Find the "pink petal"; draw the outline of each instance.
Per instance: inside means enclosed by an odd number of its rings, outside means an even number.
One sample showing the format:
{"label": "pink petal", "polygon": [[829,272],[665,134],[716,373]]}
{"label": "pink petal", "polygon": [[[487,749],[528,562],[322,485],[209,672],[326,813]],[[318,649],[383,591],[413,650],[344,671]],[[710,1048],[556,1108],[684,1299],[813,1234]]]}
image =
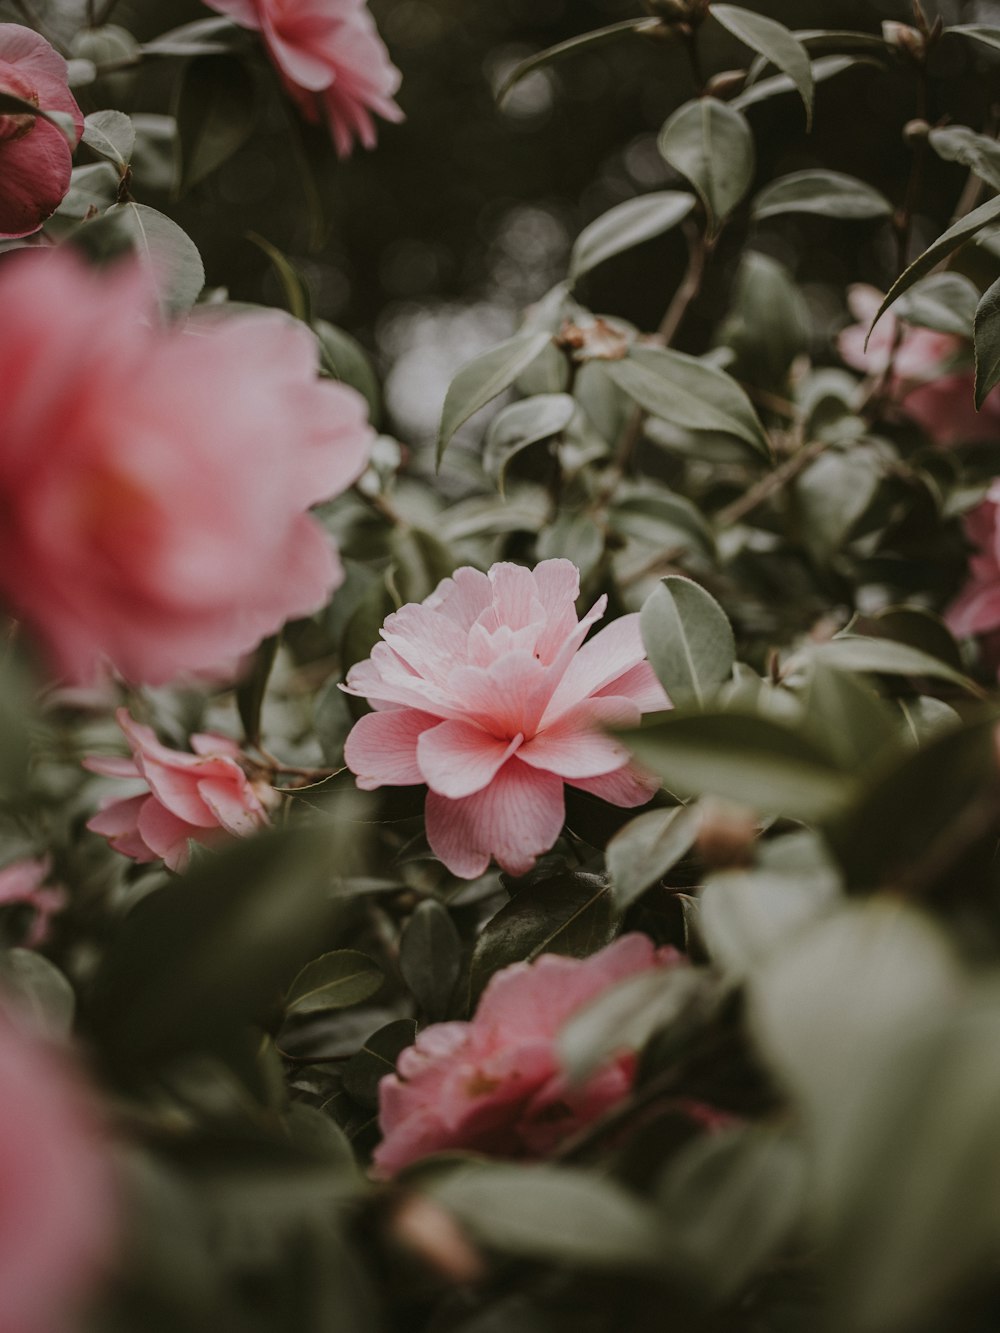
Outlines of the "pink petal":
{"label": "pink petal", "polygon": [[563,783],[559,777],[524,766],[514,755],[486,789],[457,801],[429,792],[426,805],[426,830],[431,849],[452,873],[463,878],[476,878],[485,871],[492,856],[504,870],[516,875],[528,872],[537,858],[552,847],[561,832],[564,819]]}
{"label": "pink petal", "polygon": [[142,778],[134,760],[123,756],[101,755],[87,756],[82,761],[82,767],[91,772],[104,776],[128,779]]}
{"label": "pink petal", "polygon": [[417,760],[423,779],[433,792],[451,799],[459,799],[480,791],[492,781],[501,768],[522,743],[523,737],[519,734],[509,741],[499,739],[471,723],[450,719],[420,734],[417,746]]}
{"label": "pink petal", "polygon": [[467,632],[490,603],[492,595],[492,587],[486,574],[474,568],[463,566],[456,570],[450,578],[443,580],[423,604],[429,608],[437,611],[456,623],[463,632]]}
{"label": "pink petal", "polygon": [[223,15],[227,16],[242,27],[252,30],[259,30],[260,22],[254,0],[209,0],[208,7]]}
{"label": "pink petal", "polygon": [[639,722],[640,711],[630,700],[615,698],[588,701],[538,733],[520,749],[519,757],[527,764],[559,775],[566,780],[592,778],[613,772],[629,763],[629,752],[623,744],[600,730],[605,726],[634,726]]}
{"label": "pink petal", "polygon": [[586,779],[573,779],[570,785],[600,798],[611,804],[624,808],[633,808],[647,803],[662,785],[658,779],[642,772],[639,768],[633,765],[602,776]]}
{"label": "pink petal", "polygon": [[356,775],[357,785],[364,790],[372,790],[381,786],[404,786],[421,784],[424,778],[417,761],[417,746],[420,735],[438,724],[439,719],[430,714],[411,708],[393,708],[367,714],[357,721],[348,736],[345,744],[344,757],[347,767]]}
{"label": "pink petal", "polygon": [[579,649],[568,666],[560,684],[545,711],[543,725],[548,724],[590,695],[595,694],[644,660],[646,655],[640,632],[638,613],[631,613],[616,620],[599,632]]}
{"label": "pink petal", "polygon": [[139,832],[138,823],[140,811],[151,798],[146,794],[132,798],[108,802],[87,824],[87,828],[107,838],[111,847],[120,853],[140,863],[148,863],[158,856],[148,845]]}
{"label": "pink petal", "polygon": [[487,667],[459,667],[452,672],[449,682],[454,702],[462,713],[496,734],[509,738],[519,734],[530,735],[535,731],[557,676],[529,652],[518,650],[504,656]]}
{"label": "pink petal", "polygon": [[186,866],[189,858],[188,839],[196,835],[199,831],[174,815],[152,798],[147,800],[139,811],[138,832],[150,849],[163,859],[167,867],[176,872],[182,871]]}
{"label": "pink petal", "polygon": [[0,238],[14,238],[32,234],[58,208],[69,188],[72,162],[70,148],[61,131],[48,122],[38,119],[23,138],[0,141],[0,177],[3,181],[3,191],[0,197]]}
{"label": "pink petal", "polygon": [[672,703],[658,679],[652,667],[646,660],[630,669],[597,692],[596,698],[612,696],[627,698],[635,704],[641,713],[666,710],[672,708]]}
{"label": "pink petal", "polygon": [[245,776],[241,774],[242,782],[236,783],[215,778],[202,779],[198,783],[199,794],[221,827],[238,836],[249,836],[268,820],[264,809]]}

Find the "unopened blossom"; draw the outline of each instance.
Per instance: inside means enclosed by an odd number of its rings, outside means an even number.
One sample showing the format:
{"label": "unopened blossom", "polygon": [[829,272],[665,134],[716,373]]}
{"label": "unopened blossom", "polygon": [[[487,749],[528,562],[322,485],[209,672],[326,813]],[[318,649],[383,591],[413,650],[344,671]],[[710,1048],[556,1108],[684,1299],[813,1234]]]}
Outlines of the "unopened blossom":
{"label": "unopened blossom", "polygon": [[523,874],[557,841],[564,822],[564,783],[629,808],[647,803],[659,784],[632,764],[627,749],[604,729],[637,724],[642,713],[671,706],[645,657],[637,613],[620,617],[584,644],[588,631],[605,613],[606,596],[578,621],[579,570],[567,559],[551,559],[531,570],[511,563],[496,563],[487,575],[471,567],[460,568],[420,604],[408,604],[387,618],[371,657],[350,669],[344,690],[367,699],[375,711],[358,720],[346,741],[345,760],[362,789],[426,783],[426,832],[432,851],[455,875],[473,879],[485,871],[492,857],[511,874]]}
{"label": "unopened blossom", "polygon": [[95,1109],[66,1057],[18,1029],[0,1009],[0,1182],[0,1328],[6,1333],[66,1333],[77,1326],[73,1318],[108,1264],[114,1239],[117,1207],[109,1152]]}
{"label": "unopened blossom", "polygon": [[65,682],[82,684],[94,681],[109,664],[132,683],[160,684],[185,673],[230,673],[234,662],[286,622],[321,609],[343,577],[336,548],[309,508],[345,490],[363,471],[374,438],[363,397],[344,385],[319,379],[317,343],[307,327],[276,311],[205,316],[186,325],[162,326],[150,282],[131,262],[98,273],[64,247],[12,256],[0,268],[0,602],[27,627]]}
{"label": "unopened blossom", "polygon": [[[45,220],[56,210],[69,190],[72,166],[72,147],[60,126],[26,111],[0,111],[0,239],[22,238],[39,230]],[[42,36],[25,26],[0,22],[0,93],[15,97],[43,111],[58,113],[69,118],[74,145],[78,143],[83,130],[83,115],[68,87],[66,62]]]}
{"label": "unopened blossom", "polygon": [[20,859],[0,869],[0,910],[17,907],[26,909],[31,916],[22,940],[16,941],[31,949],[44,943],[48,935],[51,918],[65,906],[66,896],[62,888],[46,883],[52,867],[50,857]]}
{"label": "unopened blossom", "polygon": [[966,534],[974,549],[969,561],[969,578],[963,590],[946,611],[945,618],[952,632],[959,637],[988,635],[1000,628],[1000,479],[991,484],[984,500],[965,517]]}
{"label": "unopened blossom", "polygon": [[559,1061],[558,1036],[571,1017],[616,984],[641,973],[678,964],[681,957],[671,948],[656,949],[648,936],[629,933],[585,960],[546,954],[531,963],[517,963],[493,975],[470,1022],[444,1022],[424,1029],[398,1059],[397,1072],[382,1079],[379,1086],[380,1122],[384,1139],[374,1153],[375,1170],[386,1177],[430,1154],[450,1150],[469,1150],[507,1158],[534,1158],[548,1156],[558,1144],[625,1098],[633,1085],[637,1061],[635,1052],[624,1047],[580,1085],[568,1080]]}
{"label": "unopened blossom", "polygon": [[189,839],[211,847],[231,836],[249,836],[269,822],[266,802],[274,793],[265,784],[252,782],[241,763],[241,752],[235,743],[217,734],[195,734],[190,738],[194,754],[173,750],[162,744],[150,727],[135,722],[124,708],[115,714],[131,749],[131,757],[90,756],[83,765],[93,773],[140,783],[142,790],[124,797],[109,797],[86,827],[106,837],[114,849],[141,864],[162,858],[169,869],[182,872],[189,860]]}
{"label": "unopened blossom", "polygon": [[264,44],[285,88],[306,119],[315,123],[325,120],[340,157],[349,155],[356,139],[369,149],[377,143],[374,116],[396,123],[404,118],[394,99],[402,78],[390,59],[364,0],[206,0],[209,6],[244,27],[261,33]]}
{"label": "unopened blossom", "polygon": [[865,348],[865,341],[884,296],[874,288],[858,284],[849,290],[849,308],[859,322],[843,330],[838,339],[839,351],[845,363],[874,377],[883,375],[892,360],[892,373],[888,388],[891,398],[940,445],[1000,439],[1000,392],[988,394],[980,411],[975,408],[975,383],[971,342],[956,335],[898,323],[890,311],[877,322]]}

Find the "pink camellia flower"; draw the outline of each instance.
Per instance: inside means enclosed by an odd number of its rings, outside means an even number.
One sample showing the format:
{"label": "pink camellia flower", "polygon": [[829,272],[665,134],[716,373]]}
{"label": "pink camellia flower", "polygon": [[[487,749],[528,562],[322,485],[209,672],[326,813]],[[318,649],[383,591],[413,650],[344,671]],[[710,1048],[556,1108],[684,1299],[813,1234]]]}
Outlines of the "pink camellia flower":
{"label": "pink camellia flower", "polygon": [[680,963],[681,957],[670,947],[657,950],[647,936],[635,933],[624,936],[585,960],[545,954],[532,963],[517,963],[492,976],[471,1022],[447,1022],[426,1027],[399,1059],[396,1072],[379,1083],[380,1119],[384,1138],[373,1156],[376,1173],[386,1178],[428,1154],[449,1150],[470,1150],[509,1158],[544,1157],[560,1142],[622,1100],[632,1088],[637,1060],[635,1052],[625,1048],[580,1086],[569,1083],[562,1070],[557,1048],[560,1031],[574,1014],[616,984],[640,973]]}
{"label": "pink camellia flower", "polygon": [[[20,238],[36,232],[61,203],[69,189],[72,164],[72,148],[60,128],[45,119],[25,113],[0,111],[0,239]],[[77,143],[83,131],[83,116],[68,87],[66,62],[41,35],[24,26],[0,22],[0,93],[14,96],[45,111],[61,113],[71,118]]]}
{"label": "pink camellia flower", "polygon": [[[979,412],[975,406],[975,383],[971,343],[955,335],[905,325],[894,358],[889,392],[904,412],[940,445],[1000,439],[1000,391],[989,394]],[[845,363],[872,376],[882,375],[888,366],[897,335],[897,320],[889,311],[876,324],[866,348],[865,340],[884,297],[875,288],[856,284],[848,293],[849,307],[859,322],[841,331],[837,345]]]}
{"label": "pink camellia flower", "polygon": [[222,672],[288,620],[322,607],[343,577],[335,548],[308,508],[345,490],[363,471],[374,437],[363,398],[348,386],[318,379],[316,340],[305,326],[278,312],[208,315],[183,326],[162,327],[148,280],[131,263],[97,273],[64,248],[12,256],[0,269],[0,512],[0,600],[32,629],[56,667],[71,684],[92,682],[108,662],[133,683],[161,683],[185,672]]}
{"label": "pink camellia flower", "polygon": [[387,618],[371,657],[350,669],[344,690],[367,699],[376,711],[359,719],[346,741],[345,761],[362,789],[427,783],[426,828],[432,852],[457,876],[474,879],[485,871],[492,856],[508,873],[523,874],[556,842],[564,821],[564,782],[623,807],[642,805],[657,791],[658,783],[631,765],[626,748],[603,731],[604,726],[636,725],[642,713],[671,706],[645,657],[637,613],[623,616],[584,644],[589,629],[604,614],[606,596],[579,622],[574,604],[579,592],[579,570],[567,559],[551,559],[531,570],[509,563],[494,564],[488,575],[468,566],[458,570],[420,604],[408,604]]}
{"label": "pink camellia flower", "polygon": [[48,935],[51,918],[66,905],[66,894],[60,887],[45,884],[51,869],[51,859],[46,857],[38,859],[24,859],[13,862],[0,870],[0,910],[12,907],[24,907],[32,910],[32,917],[21,943],[30,948],[36,948],[45,942]]}
{"label": "pink camellia flower", "polygon": [[132,751],[132,758],[93,755],[83,761],[89,771],[110,777],[139,780],[144,788],[138,794],[105,800],[99,812],[86,826],[107,838],[114,849],[142,864],[162,857],[169,870],[182,871],[189,860],[189,839],[211,847],[231,835],[248,836],[269,822],[265,801],[274,793],[265,783],[252,783],[240,762],[241,752],[234,742],[216,734],[195,734],[191,738],[194,755],[173,750],[160,743],[152,729],[134,721],[125,708],[115,714]]}
{"label": "pink camellia flower", "polygon": [[116,1194],[108,1149],[95,1110],[73,1071],[57,1053],[21,1031],[0,1012],[0,1181],[0,1328],[6,1333],[67,1333],[74,1313],[108,1263],[116,1229]]}
{"label": "pink camellia flower", "polygon": [[206,0],[210,7],[249,29],[261,32],[266,48],[285,88],[308,121],[318,123],[324,115],[339,156],[347,157],[356,138],[368,149],[376,144],[376,130],[372,112],[388,121],[399,122],[404,116],[393,98],[401,82],[399,71],[393,66],[364,0]]}
{"label": "pink camellia flower", "polygon": [[959,637],[990,634],[1000,628],[1000,513],[1000,478],[992,483],[984,500],[965,517],[966,533],[975,550],[969,561],[970,578],[965,588],[946,611],[945,618],[952,632]]}

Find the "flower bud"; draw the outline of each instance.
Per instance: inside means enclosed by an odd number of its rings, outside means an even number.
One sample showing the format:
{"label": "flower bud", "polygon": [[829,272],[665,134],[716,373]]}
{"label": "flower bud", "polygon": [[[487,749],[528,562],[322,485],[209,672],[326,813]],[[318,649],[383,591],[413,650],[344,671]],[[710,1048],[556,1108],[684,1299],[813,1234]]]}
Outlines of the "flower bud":
{"label": "flower bud", "polygon": [[710,77],[705,90],[707,95],[723,100],[736,95],[742,90],[746,82],[747,72],[743,70],[727,70]]}
{"label": "flower bud", "polygon": [[713,869],[731,869],[749,864],[752,849],[758,830],[757,820],[747,807],[710,797],[701,802],[701,818],[696,844],[697,853],[705,864]]}
{"label": "flower bud", "polygon": [[911,145],[920,142],[925,141],[928,137],[931,127],[927,121],[918,118],[907,122],[902,131],[904,142]]}
{"label": "flower bud", "polygon": [[396,1208],[389,1225],[389,1231],[394,1240],[422,1260],[447,1281],[458,1284],[474,1283],[483,1279],[487,1271],[483,1258],[448,1212],[428,1198],[413,1194],[405,1197]]}
{"label": "flower bud", "polygon": [[923,62],[926,55],[926,40],[918,29],[897,21],[884,21],[882,25],[882,36],[887,44],[916,61]]}

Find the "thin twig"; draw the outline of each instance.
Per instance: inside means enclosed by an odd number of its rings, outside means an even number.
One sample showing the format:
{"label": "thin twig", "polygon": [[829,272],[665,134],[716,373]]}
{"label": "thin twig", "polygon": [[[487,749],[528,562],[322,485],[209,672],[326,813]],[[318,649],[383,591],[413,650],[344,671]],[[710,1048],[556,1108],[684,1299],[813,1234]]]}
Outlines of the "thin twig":
{"label": "thin twig", "polygon": [[827,448],[827,441],[814,441],[798,450],[793,456],[759,481],[742,496],[720,511],[715,517],[719,527],[726,528],[740,521],[755,508],[782,489]]}

